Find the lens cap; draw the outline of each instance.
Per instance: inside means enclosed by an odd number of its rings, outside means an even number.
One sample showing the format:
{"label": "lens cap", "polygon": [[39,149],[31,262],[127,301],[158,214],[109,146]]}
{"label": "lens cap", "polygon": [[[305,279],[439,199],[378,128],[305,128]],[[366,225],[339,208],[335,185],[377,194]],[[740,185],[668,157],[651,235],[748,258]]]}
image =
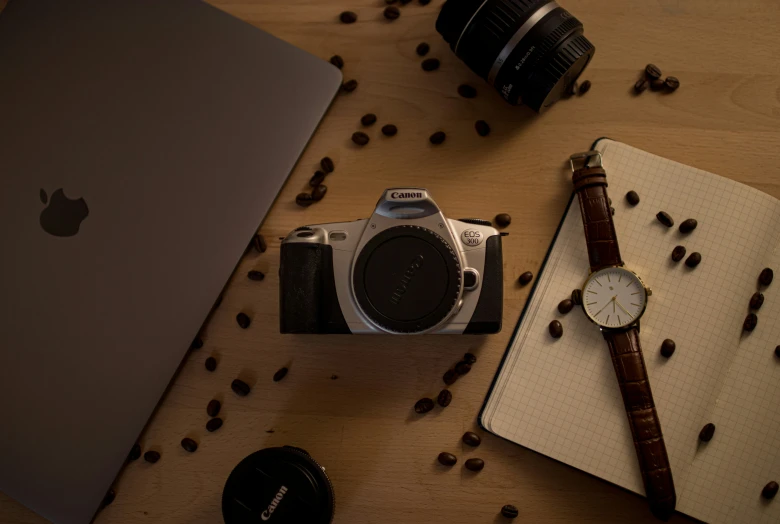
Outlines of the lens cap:
{"label": "lens cap", "polygon": [[226,524],[256,524],[263,521],[272,524],[330,524],[334,515],[335,503],[333,488],[323,468],[313,460],[305,450],[289,446],[263,449],[250,455],[240,462],[231,473],[223,489],[222,504],[223,517]]}

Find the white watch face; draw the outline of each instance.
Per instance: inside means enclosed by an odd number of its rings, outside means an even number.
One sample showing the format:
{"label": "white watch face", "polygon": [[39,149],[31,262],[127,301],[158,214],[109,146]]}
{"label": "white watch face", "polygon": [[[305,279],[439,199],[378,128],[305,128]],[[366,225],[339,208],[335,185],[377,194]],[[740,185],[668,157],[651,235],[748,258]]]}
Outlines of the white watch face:
{"label": "white watch face", "polygon": [[583,305],[586,315],[598,325],[608,328],[619,328],[628,326],[637,321],[644,312],[647,301],[647,292],[642,282],[632,271],[619,267],[605,268],[592,274],[586,282],[582,294]]}

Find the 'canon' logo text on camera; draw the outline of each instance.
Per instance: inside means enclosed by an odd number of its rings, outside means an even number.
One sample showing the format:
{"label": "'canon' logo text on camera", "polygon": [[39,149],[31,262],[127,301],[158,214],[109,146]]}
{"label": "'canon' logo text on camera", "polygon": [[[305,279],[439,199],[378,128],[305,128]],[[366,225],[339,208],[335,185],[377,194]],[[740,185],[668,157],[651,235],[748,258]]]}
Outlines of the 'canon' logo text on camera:
{"label": "'canon' logo text on camera", "polygon": [[393,304],[398,305],[403,296],[406,292],[408,287],[418,268],[421,268],[423,264],[423,258],[421,255],[417,255],[412,261],[410,265],[404,273],[398,285],[393,292],[390,300]]}
{"label": "'canon' logo text on camera", "polygon": [[420,192],[392,192],[390,197],[394,199],[409,198],[423,198],[423,194]]}
{"label": "'canon' logo text on camera", "polygon": [[268,521],[283,498],[285,493],[288,491],[286,487],[282,485],[274,498],[266,510],[262,512],[261,517],[262,521]]}

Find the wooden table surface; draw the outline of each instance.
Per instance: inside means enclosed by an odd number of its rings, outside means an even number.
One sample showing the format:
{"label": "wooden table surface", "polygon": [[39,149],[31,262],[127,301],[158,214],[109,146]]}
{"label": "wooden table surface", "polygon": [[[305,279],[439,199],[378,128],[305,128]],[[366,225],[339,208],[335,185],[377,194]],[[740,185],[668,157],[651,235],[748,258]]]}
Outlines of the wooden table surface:
{"label": "wooden table surface", "polygon": [[[737,180],[780,198],[780,7],[776,0],[563,0],[562,4],[582,21],[598,52],[583,77],[594,84],[585,96],[559,102],[542,117],[509,105],[455,57],[433,27],[442,0],[426,6],[410,3],[396,22],[384,21],[382,0],[214,0],[218,7],[326,59],[337,53],[345,59],[344,75],[361,83],[355,93],[339,95],[260,230],[270,242],[267,253],[246,255],[227,288],[223,302],[204,331],[205,347],[189,355],[141,439],[143,447],[162,450],[162,460],[153,466],[140,461],[129,464],[116,480],[117,500],[97,516],[97,524],[221,522],[220,500],[223,484],[232,467],[247,454],[265,447],[289,444],[304,447],[327,468],[337,495],[336,524],[499,523],[498,510],[508,502],[520,508],[520,521],[538,524],[582,522],[653,522],[643,498],[478,430],[476,416],[530,290],[515,286],[517,274],[538,270],[571,191],[567,159],[602,135]],[[506,211],[514,218],[504,242],[505,300],[503,332],[488,337],[294,336],[278,334],[278,239],[299,225],[368,217],[384,188],[406,185],[427,187],[448,217],[490,217]],[[479,356],[472,372],[452,386],[453,404],[421,417],[413,414],[414,401],[442,390],[441,374],[467,350]],[[305,210],[292,203],[325,154],[336,160],[336,172],[327,179],[329,191],[324,201]],[[648,92],[637,98],[629,91],[648,61],[679,77],[683,86],[671,96]],[[0,523],[39,523],[45,521],[0,493]],[[205,432],[205,406],[213,396],[223,399],[224,428],[212,435]],[[360,149],[349,141],[363,113],[376,112],[380,122],[367,130],[372,142]],[[431,45],[430,57],[442,59],[440,70],[424,73],[414,49],[423,40]],[[248,398],[236,398],[228,384],[239,374],[255,384]],[[479,449],[465,449],[459,440],[465,430],[475,430],[484,437]],[[475,476],[459,467],[469,457],[484,457],[487,467]],[[458,454],[461,464],[449,470],[435,464],[441,450]],[[476,86],[480,94],[472,101],[457,96],[456,87],[464,81]],[[197,453],[188,456],[178,443],[187,434],[201,442]],[[234,318],[239,309],[250,312],[254,320],[249,330],[238,329]],[[337,15],[346,8],[359,13],[358,23],[341,25]],[[489,121],[493,134],[482,139],[473,130],[477,119]],[[447,132],[447,141],[437,148],[428,143],[428,136],[439,129]],[[385,122],[398,125],[399,135],[388,140],[378,130]],[[262,283],[247,280],[246,271],[258,268],[268,275]],[[212,374],[202,364],[210,354],[218,357],[220,367]],[[283,382],[273,383],[272,374],[285,364],[291,371]]]}

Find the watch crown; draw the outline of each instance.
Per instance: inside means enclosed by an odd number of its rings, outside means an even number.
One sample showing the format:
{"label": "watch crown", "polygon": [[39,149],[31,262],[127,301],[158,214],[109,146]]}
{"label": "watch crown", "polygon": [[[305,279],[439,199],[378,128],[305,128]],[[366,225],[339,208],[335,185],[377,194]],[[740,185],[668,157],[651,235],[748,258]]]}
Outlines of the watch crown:
{"label": "watch crown", "polygon": [[652,296],[652,289],[648,287],[646,287],[645,289],[646,291],[646,295],[649,296],[647,297]]}

